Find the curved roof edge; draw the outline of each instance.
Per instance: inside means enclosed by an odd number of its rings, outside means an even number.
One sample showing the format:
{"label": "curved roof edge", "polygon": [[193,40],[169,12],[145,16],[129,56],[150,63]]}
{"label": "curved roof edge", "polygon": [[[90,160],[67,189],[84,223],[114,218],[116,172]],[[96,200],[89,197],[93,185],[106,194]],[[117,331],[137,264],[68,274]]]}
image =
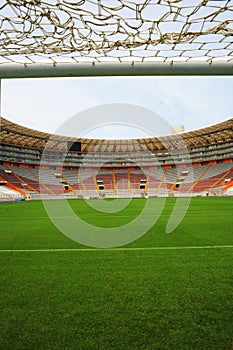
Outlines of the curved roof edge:
{"label": "curved roof edge", "polygon": [[1,143],[21,147],[43,150],[45,147],[51,149],[67,151],[67,141],[79,141],[82,145],[82,152],[129,152],[146,151],[155,152],[169,149],[190,148],[202,147],[214,144],[229,142],[233,141],[233,118],[227,120],[210,126],[195,130],[174,135],[156,137],[132,139],[119,139],[115,140],[99,139],[77,138],[65,136],[55,135],[48,133],[35,130],[19,125],[1,117],[1,129],[0,133],[1,139]]}

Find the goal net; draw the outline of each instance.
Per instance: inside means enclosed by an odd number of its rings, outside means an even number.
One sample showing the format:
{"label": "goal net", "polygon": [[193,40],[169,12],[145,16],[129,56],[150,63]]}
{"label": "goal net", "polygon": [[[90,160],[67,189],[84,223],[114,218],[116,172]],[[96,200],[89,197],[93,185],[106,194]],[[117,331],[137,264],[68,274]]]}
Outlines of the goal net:
{"label": "goal net", "polygon": [[[134,1],[126,0],[2,0],[0,6],[0,78],[17,76],[18,70],[29,70],[42,65],[51,69],[40,74],[57,75],[51,71],[57,67],[56,73],[61,75],[73,74],[79,74],[74,69],[84,69],[84,74],[87,67],[91,71],[95,66],[94,75],[102,74],[101,66],[108,76],[107,64],[117,68],[108,72],[112,75],[120,75],[124,67],[134,66],[134,74],[172,74],[171,68],[167,68],[163,72],[163,67],[181,67],[180,73],[186,74],[193,73],[188,67],[203,67],[207,73],[210,66],[214,67],[216,74],[232,74],[233,50],[233,0],[138,0]],[[131,74],[128,67],[125,74]],[[63,73],[58,73],[61,66]],[[203,72],[197,69],[195,73]],[[141,68],[148,67],[148,71]]]}

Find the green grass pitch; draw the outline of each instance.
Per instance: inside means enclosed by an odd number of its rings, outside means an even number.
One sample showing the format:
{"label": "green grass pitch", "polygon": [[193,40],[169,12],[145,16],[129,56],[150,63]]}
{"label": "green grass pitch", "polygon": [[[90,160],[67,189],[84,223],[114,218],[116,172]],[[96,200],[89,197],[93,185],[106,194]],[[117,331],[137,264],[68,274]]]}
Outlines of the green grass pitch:
{"label": "green grass pitch", "polygon": [[[166,204],[158,221],[146,234],[136,241],[120,249],[90,249],[70,240],[58,231],[47,216],[41,201],[0,204],[0,350],[6,350],[111,350],[137,349],[158,350],[226,350],[233,349],[233,198],[193,198],[186,215],[181,224],[170,234],[165,234],[165,228],[175,200],[171,198],[166,200]],[[142,211],[145,199],[135,199],[121,212],[114,214],[101,214],[90,208],[84,200],[70,200],[71,207],[83,220],[101,227],[113,227],[122,225],[131,220]],[[149,199],[155,205],[157,199]]]}

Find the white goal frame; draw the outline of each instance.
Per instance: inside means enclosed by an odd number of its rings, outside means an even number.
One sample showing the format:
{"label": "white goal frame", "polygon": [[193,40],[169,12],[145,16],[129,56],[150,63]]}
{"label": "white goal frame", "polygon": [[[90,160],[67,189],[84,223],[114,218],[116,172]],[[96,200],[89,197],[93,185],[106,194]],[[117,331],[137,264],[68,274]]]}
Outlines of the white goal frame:
{"label": "white goal frame", "polygon": [[86,63],[74,64],[66,64],[64,63],[56,65],[47,64],[17,65],[13,64],[2,67],[0,65],[0,79],[21,78],[32,78],[55,77],[78,77],[129,76],[229,76],[233,75],[233,63],[223,63],[219,62],[215,63],[172,63],[133,63],[128,64],[126,63],[110,63],[90,64]]}

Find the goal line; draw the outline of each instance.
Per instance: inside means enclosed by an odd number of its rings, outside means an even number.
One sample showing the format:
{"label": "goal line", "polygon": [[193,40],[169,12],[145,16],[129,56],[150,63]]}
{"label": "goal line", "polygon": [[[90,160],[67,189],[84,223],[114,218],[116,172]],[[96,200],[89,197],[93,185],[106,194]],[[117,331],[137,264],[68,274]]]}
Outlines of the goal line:
{"label": "goal line", "polygon": [[183,250],[204,249],[222,249],[233,248],[233,245],[215,245],[213,246],[191,246],[169,247],[143,247],[111,248],[65,248],[43,249],[2,249],[1,248],[0,253],[12,253],[17,252],[15,253],[40,252],[88,252],[93,251],[91,252],[100,251],[146,251],[167,250]]}

